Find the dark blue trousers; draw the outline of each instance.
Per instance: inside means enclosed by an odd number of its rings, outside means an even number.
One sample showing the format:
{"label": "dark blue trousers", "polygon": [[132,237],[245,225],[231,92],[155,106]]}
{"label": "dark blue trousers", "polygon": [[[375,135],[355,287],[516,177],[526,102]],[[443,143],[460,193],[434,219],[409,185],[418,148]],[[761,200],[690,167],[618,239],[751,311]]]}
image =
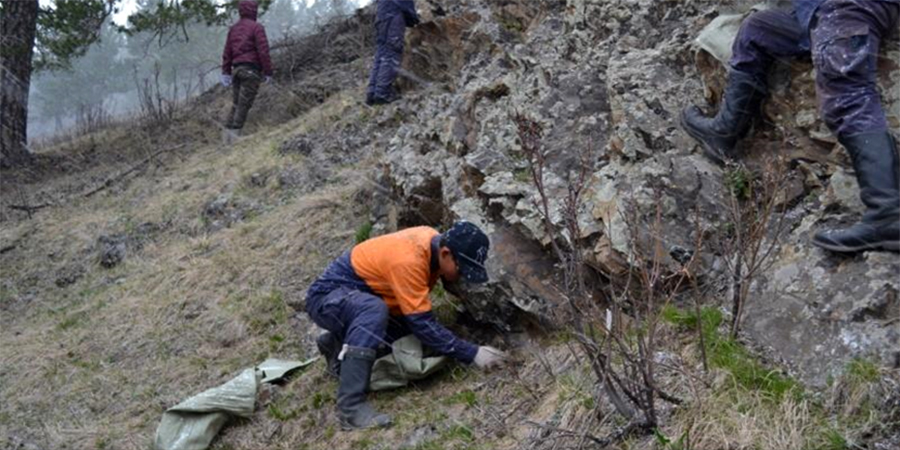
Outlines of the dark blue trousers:
{"label": "dark blue trousers", "polygon": [[392,17],[380,19],[376,22],[376,50],[368,88],[368,94],[376,99],[388,99],[393,96],[392,86],[397,76],[404,50],[406,23],[402,15],[398,13]]}
{"label": "dark blue trousers", "polygon": [[[813,63],[816,69],[816,84],[821,114],[828,127],[839,136],[848,136],[866,132],[886,130],[887,124],[877,88],[876,71],[881,41],[897,31],[900,8],[899,3],[874,0],[826,0],[817,10],[812,20],[809,36]],[[745,20],[733,45],[732,69],[754,75],[761,84],[765,85],[768,71],[774,61],[805,56],[811,51],[806,48],[806,31],[791,13],[774,10],[756,12]]]}
{"label": "dark blue trousers", "polygon": [[391,317],[387,306],[381,298],[370,293],[345,287],[339,287],[327,293],[307,296],[306,311],[318,326],[331,332],[347,345],[373,349],[388,347],[396,340],[411,333],[402,317]]}

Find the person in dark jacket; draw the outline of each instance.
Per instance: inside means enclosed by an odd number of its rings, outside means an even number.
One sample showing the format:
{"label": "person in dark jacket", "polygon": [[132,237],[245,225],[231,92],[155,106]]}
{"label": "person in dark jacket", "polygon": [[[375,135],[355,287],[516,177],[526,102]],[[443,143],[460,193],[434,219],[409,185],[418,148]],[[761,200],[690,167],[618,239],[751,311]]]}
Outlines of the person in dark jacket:
{"label": "person in dark jacket", "polygon": [[306,311],[315,323],[328,331],[318,338],[317,346],[326,359],[329,373],[340,378],[337,401],[342,429],[385,427],[391,424],[391,417],[377,413],[366,401],[371,371],[379,349],[387,350],[393,341],[411,333],[420,339],[424,345],[441,354],[447,355],[467,364],[473,363],[480,368],[488,368],[502,363],[505,356],[501,351],[488,346],[477,346],[457,337],[438,322],[433,315],[429,292],[440,278],[450,283],[461,278],[473,283],[484,283],[488,277],[484,265],[489,248],[488,237],[474,224],[465,221],[456,223],[443,235],[429,227],[416,227],[370,239],[357,245],[330,264],[323,273],[307,290]]}
{"label": "person in dark jacket", "polygon": [[401,63],[405,42],[405,29],[417,25],[420,20],[413,0],[377,0],[377,11],[375,24],[376,32],[376,49],[366,99],[366,105],[374,105],[390,103],[400,98],[393,87]]}
{"label": "person in dark jacket", "polygon": [[272,65],[269,54],[269,47],[264,27],[256,21],[258,8],[257,1],[243,0],[238,5],[240,19],[229,31],[222,57],[222,84],[227,87],[231,84],[233,92],[233,103],[225,127],[231,129],[242,129],[249,111],[258,92],[261,82],[269,82],[273,74]]}
{"label": "person in dark jacket", "polygon": [[834,252],[854,252],[880,249],[900,252],[900,181],[896,143],[890,133],[877,88],[876,75],[877,60],[882,40],[897,32],[900,13],[900,0],[793,0],[793,11],[765,10],[754,13],[743,22],[734,44],[728,80],[718,113],[713,117],[705,117],[695,105],[684,109],[681,120],[684,129],[702,145],[705,155],[717,163],[736,157],[735,145],[749,130],[753,117],[758,114],[762,102],[767,95],[767,71],[777,59],[801,57],[811,53],[816,72],[816,84],[821,113],[827,125],[850,154],[860,188],[860,196],[867,209],[860,222],[850,228],[820,231],[812,238],[815,245]]}

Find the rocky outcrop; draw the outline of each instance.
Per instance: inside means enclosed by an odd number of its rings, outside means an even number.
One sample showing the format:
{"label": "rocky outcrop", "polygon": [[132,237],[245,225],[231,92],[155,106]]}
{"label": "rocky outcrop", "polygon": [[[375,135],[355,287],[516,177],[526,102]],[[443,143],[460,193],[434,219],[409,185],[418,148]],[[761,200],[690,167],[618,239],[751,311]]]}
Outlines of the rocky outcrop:
{"label": "rocky outcrop", "polygon": [[[410,55],[406,60],[405,103],[393,107],[405,118],[385,150],[385,165],[395,192],[407,202],[406,222],[439,225],[461,217],[483,224],[492,236],[491,276],[497,281],[468,305],[474,315],[504,320],[511,313],[479,308],[480,299],[503,298],[516,308],[544,318],[560,296],[551,285],[558,272],[542,247],[549,243],[527,158],[518,139],[513,116],[520,112],[541,125],[547,162],[542,182],[549,196],[552,225],[563,228],[562,203],[574,172],[587,163],[590,176],[577,218],[582,235],[562,237],[580,242],[590,266],[608,276],[624,269],[649,237],[657,212],[663,224],[656,235],[668,249],[702,253],[708,283],[725,279],[722,262],[733,256],[712,248],[694,249],[698,229],[708,233],[726,227],[727,172],[704,159],[678,124],[679,110],[689,103],[715,102],[721,90],[722,67],[697,54],[691,40],[720,11],[749,7],[749,2],[662,2],[639,0],[540,2],[526,7],[517,2],[469,0],[409,33]],[[861,208],[848,162],[816,114],[810,64],[802,61],[776,71],[774,94],[766,109],[766,119],[742,145],[750,171],[766,157],[784,155],[790,168],[777,214],[785,214],[787,225],[771,257],[771,265],[753,284],[745,321],[747,334],[808,381],[819,384],[854,356],[874,356],[886,365],[896,364],[900,326],[897,299],[900,256],[878,253],[842,258],[812,248],[808,239],[815,228],[831,222],[856,220]],[[893,127],[900,127],[900,75],[897,66],[886,63],[880,72]],[[669,254],[660,256],[673,271],[682,263]],[[887,49],[888,55],[898,56],[896,45]]]}

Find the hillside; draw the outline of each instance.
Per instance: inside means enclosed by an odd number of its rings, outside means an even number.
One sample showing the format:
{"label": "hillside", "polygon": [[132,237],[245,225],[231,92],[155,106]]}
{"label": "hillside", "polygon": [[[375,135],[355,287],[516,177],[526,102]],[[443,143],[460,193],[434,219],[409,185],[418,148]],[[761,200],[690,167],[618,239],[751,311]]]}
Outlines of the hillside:
{"label": "hillside", "polygon": [[[862,211],[848,160],[817,116],[809,61],[783,66],[774,76],[778,86],[751,138],[743,144],[747,164],[723,169],[708,163],[678,124],[678,111],[690,102],[707,107],[721,93],[722,66],[696,54],[692,39],[718,14],[746,8],[750,2],[621,0],[462,0],[408,32],[401,101],[375,109],[362,104],[373,49],[372,8],[330,23],[317,34],[277,44],[275,83],[263,87],[243,137],[225,144],[219,122],[230,102],[230,91],[215,87],[162,121],[142,119],[48,146],[28,171],[2,171],[0,214],[0,449],[148,449],[163,411],[193,394],[222,383],[269,357],[300,360],[315,355],[316,328],[299,309],[307,286],[333,258],[362,238],[412,225],[444,226],[460,218],[487,228],[493,244],[489,264],[492,283],[478,290],[452,285],[431,294],[442,319],[464,336],[511,351],[514,363],[487,374],[461,365],[411,387],[372,395],[377,408],[395,414],[396,426],[384,431],[340,432],[333,408],[336,385],[320,361],[282,385],[265,389],[252,419],[233,422],[214,443],[212,449],[538,449],[583,448],[658,449],[900,449],[900,255],[881,252],[842,257],[813,248],[808,239],[819,224],[854,221]],[[900,130],[900,48],[891,43],[880,74],[893,132]],[[734,255],[754,253],[734,241],[735,229],[754,230],[761,248],[759,269],[735,284]],[[744,297],[739,337],[729,338],[734,297]]]}

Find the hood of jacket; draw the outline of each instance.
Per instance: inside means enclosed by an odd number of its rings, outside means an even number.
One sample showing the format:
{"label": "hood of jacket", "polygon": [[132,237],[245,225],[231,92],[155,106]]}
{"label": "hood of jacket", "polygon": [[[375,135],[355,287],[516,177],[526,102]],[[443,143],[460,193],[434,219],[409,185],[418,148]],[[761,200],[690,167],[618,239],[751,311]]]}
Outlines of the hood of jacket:
{"label": "hood of jacket", "polygon": [[240,17],[255,20],[257,19],[258,5],[256,1],[250,0],[244,0],[239,3],[238,9]]}

